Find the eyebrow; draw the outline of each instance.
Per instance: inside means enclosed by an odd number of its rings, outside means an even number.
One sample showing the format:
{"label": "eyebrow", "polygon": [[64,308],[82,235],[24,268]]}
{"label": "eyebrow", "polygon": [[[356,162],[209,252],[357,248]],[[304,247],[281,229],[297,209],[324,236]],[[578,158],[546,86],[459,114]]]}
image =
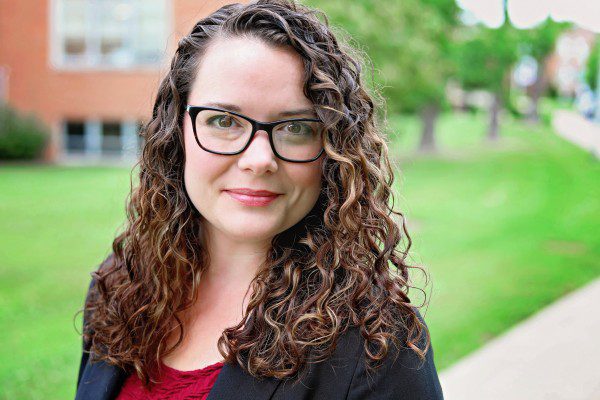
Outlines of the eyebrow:
{"label": "eyebrow", "polygon": [[[298,109],[293,110],[283,111],[275,115],[278,117],[289,117],[301,115],[309,115],[316,118],[316,114],[313,108],[304,108]],[[243,110],[239,106],[232,104],[216,102],[205,103],[208,106],[222,108],[231,111],[237,112],[241,114]]]}

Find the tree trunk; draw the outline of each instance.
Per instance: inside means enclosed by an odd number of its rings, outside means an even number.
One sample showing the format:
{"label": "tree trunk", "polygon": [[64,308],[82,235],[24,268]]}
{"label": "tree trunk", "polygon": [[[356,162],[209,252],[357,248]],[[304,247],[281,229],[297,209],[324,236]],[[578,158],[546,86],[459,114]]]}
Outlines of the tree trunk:
{"label": "tree trunk", "polygon": [[437,151],[437,147],[435,139],[435,125],[439,112],[438,106],[434,104],[429,104],[424,107],[420,114],[422,122],[422,132],[421,139],[419,147],[419,152],[433,152]]}
{"label": "tree trunk", "polygon": [[487,137],[489,141],[497,141],[499,137],[499,115],[501,103],[501,99],[500,94],[494,93],[492,102],[490,106],[489,115],[490,119],[489,122],[488,135]]}
{"label": "tree trunk", "polygon": [[542,95],[545,91],[547,87],[546,75],[545,72],[546,64],[546,60],[544,59],[539,61],[538,62],[538,72],[536,80],[530,89],[530,95],[531,105],[528,113],[526,117],[528,121],[536,123],[540,121],[539,112],[539,101]]}

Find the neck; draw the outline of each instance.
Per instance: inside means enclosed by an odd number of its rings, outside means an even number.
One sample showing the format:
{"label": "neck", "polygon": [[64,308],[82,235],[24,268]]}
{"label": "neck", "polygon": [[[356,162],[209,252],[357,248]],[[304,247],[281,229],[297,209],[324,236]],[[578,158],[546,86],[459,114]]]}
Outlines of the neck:
{"label": "neck", "polygon": [[205,248],[210,256],[210,261],[208,267],[203,275],[204,283],[209,286],[214,286],[221,289],[226,288],[230,290],[237,288],[245,292],[252,280],[256,275],[260,266],[265,260],[268,251],[270,247],[270,240],[258,240],[254,241],[246,239],[238,239],[229,237],[224,235],[220,232],[213,229],[206,233],[204,242]]}

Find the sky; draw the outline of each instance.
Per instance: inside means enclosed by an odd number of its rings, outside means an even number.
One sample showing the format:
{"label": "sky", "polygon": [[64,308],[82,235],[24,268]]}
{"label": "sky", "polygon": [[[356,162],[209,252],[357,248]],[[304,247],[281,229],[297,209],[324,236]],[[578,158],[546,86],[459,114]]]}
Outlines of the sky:
{"label": "sky", "polygon": [[[600,33],[600,0],[507,0],[507,5],[510,22],[518,28],[525,29],[533,27],[550,17],[557,21],[568,21],[595,32]],[[464,20],[473,23],[479,21],[491,27],[498,27],[504,22],[503,7],[503,0],[456,0],[457,4],[465,11]]]}

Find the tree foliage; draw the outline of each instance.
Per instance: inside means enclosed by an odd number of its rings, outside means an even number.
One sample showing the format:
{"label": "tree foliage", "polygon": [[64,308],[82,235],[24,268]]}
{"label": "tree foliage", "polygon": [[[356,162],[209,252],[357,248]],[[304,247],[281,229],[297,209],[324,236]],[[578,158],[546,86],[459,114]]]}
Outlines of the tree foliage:
{"label": "tree foliage", "polygon": [[596,40],[595,44],[592,48],[590,54],[588,58],[586,69],[586,81],[590,88],[595,91],[598,90],[598,76],[600,69],[599,61],[600,59],[600,40]]}
{"label": "tree foliage", "polygon": [[518,55],[515,30],[506,22],[501,28],[493,29],[480,25],[465,28],[461,33],[461,37],[456,45],[454,53],[457,70],[456,76],[465,89],[483,89],[500,94],[504,99],[508,88],[507,76],[513,64],[517,61]]}
{"label": "tree foliage", "polygon": [[306,0],[305,3],[325,11],[331,23],[337,27],[341,27],[353,37],[356,45],[368,55],[379,74],[374,77],[376,82],[382,89],[383,96],[388,99],[388,109],[393,112],[415,112],[432,103],[439,104],[443,101],[445,82],[453,71],[449,50],[452,40],[452,33],[457,24],[456,16],[457,8],[454,0],[408,0],[385,2],[370,0],[336,1],[328,0]]}
{"label": "tree foliage", "polygon": [[544,22],[530,29],[516,30],[515,32],[517,41],[520,47],[520,52],[531,56],[539,62],[543,62],[547,56],[553,52],[557,39],[562,32],[571,25],[568,23],[561,23],[553,21],[551,18],[547,18]]}

